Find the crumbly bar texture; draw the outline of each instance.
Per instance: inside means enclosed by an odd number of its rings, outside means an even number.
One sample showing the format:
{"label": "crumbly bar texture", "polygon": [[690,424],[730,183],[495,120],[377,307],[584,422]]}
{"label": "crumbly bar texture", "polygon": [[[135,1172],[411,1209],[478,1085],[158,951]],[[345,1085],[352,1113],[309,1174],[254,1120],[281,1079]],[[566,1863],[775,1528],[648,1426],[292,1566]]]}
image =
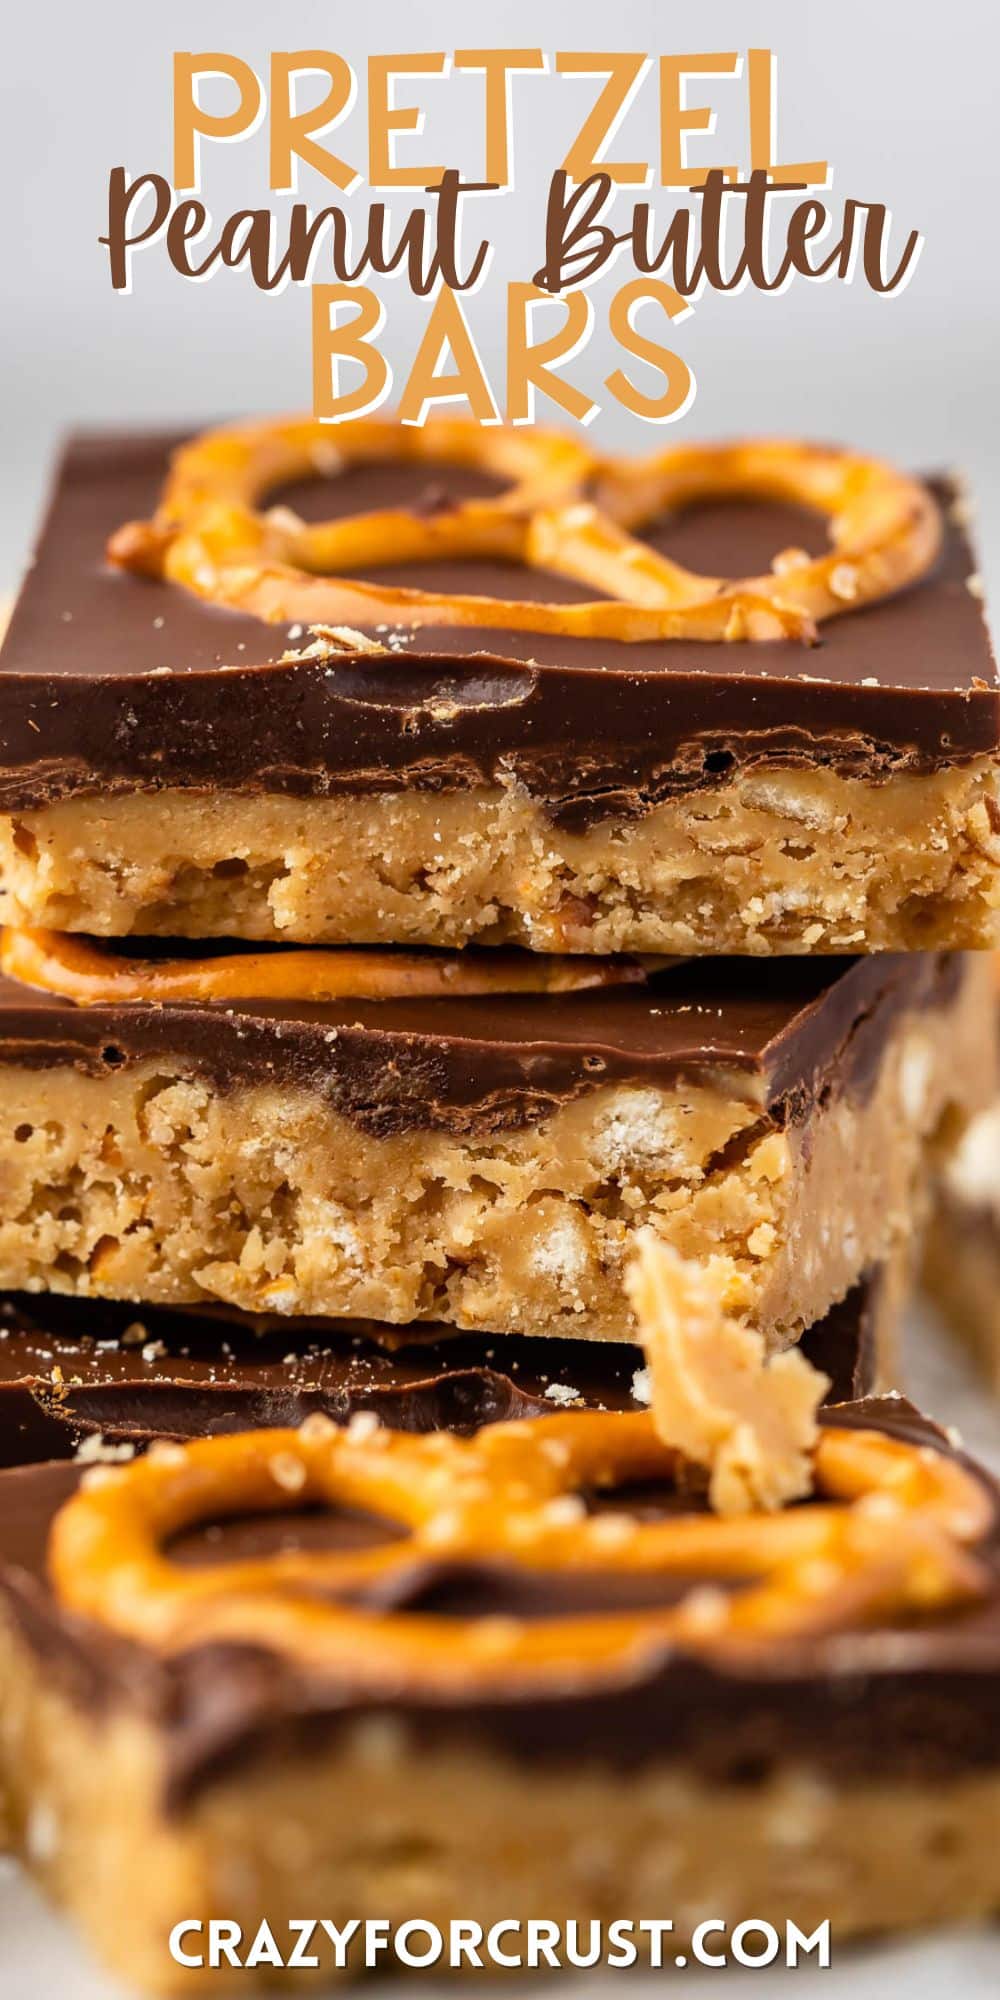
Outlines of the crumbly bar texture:
{"label": "crumbly bar texture", "polygon": [[761,1335],[721,1311],[712,1281],[701,1268],[687,1264],[649,1233],[638,1238],[637,1257],[626,1276],[626,1289],[633,1302],[648,1363],[654,1424],[663,1442],[709,1474],[709,1501],[716,1514],[735,1515],[780,1508],[808,1494],[812,1486],[812,1454],[817,1435],[816,1413],[830,1380],[811,1365],[798,1347],[767,1359]]}
{"label": "crumbly bar texture", "polygon": [[535,1911],[562,1922],[673,1915],[672,1948],[681,1949],[706,1913],[732,1926],[749,1917],[812,1930],[829,1918],[834,1946],[850,1937],[988,1916],[1000,1905],[996,1834],[1000,1805],[1000,1775],[994,1770],[937,1774],[929,1781],[841,1782],[797,1762],[750,1783],[715,1782],[665,1760],[628,1776],[585,1757],[573,1765],[520,1763],[478,1743],[422,1749],[393,1718],[361,1718],[335,1743],[224,1775],[180,1811],[163,1812],[160,1738],[140,1717],[115,1708],[101,1717],[79,1711],[0,1617],[0,1676],[11,1839],[48,1890],[73,1916],[93,1950],[134,1986],[165,1994],[275,1982],[275,1972],[188,1972],[171,1960],[167,1942],[172,1924],[225,1914],[252,1940],[263,1918],[290,1948],[289,1921],[315,1910],[342,1926],[354,1918],[387,1918],[393,1927],[416,1916],[441,1926],[460,1916],[483,1925]]}
{"label": "crumbly bar texture", "polygon": [[634,1341],[635,1324],[623,1300],[621,1275],[642,1227],[709,1272],[725,1310],[745,1316],[777,1348],[794,1340],[868,1271],[910,1238],[918,1214],[929,1143],[982,1100],[993,991],[988,964],[970,959],[949,998],[898,1016],[888,1030],[877,1073],[860,1085],[832,1090],[801,1119],[780,1124],[729,1079],[603,1085],[574,1098],[528,1127],[466,1133],[415,1128],[375,1137],[302,1083],[216,1086],[202,1075],[178,1073],[166,1057],[136,1059],[106,1076],[88,1076],[70,1064],[0,1068],[0,1118],[13,1140],[0,1157],[0,1286],[173,1304],[215,1301],[254,1312],[366,1317],[396,1323],[430,1320],[488,1332]]}
{"label": "crumbly bar texture", "polygon": [[109,935],[237,936],[293,942],[461,944],[515,942],[540,951],[771,954],[986,946],[1000,938],[1000,766],[983,757],[933,773],[899,774],[881,783],[822,770],[778,768],[744,771],[727,783],[665,801],[639,817],[601,819],[580,832],[563,826],[521,788],[482,787],[440,795],[413,790],[314,799],[174,789],[67,800],[0,818],[0,906],[8,922]]}

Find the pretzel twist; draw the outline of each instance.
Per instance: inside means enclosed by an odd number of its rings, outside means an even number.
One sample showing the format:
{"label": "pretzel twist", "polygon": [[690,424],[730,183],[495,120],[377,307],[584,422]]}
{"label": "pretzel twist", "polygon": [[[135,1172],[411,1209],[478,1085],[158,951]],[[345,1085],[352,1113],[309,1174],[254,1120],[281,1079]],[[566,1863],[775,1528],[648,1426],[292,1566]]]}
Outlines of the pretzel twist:
{"label": "pretzel twist", "polygon": [[[646,461],[601,460],[575,441],[546,430],[483,429],[469,419],[437,418],[419,429],[384,419],[363,419],[342,428],[334,447],[324,426],[307,420],[275,419],[207,432],[175,453],[154,520],[124,525],[109,541],[109,559],[122,567],[168,578],[206,599],[273,621],[331,627],[457,625],[626,641],[813,639],[819,622],[897,591],[926,571],[938,551],[940,514],[928,489],[876,458],[781,439],[674,447]],[[688,571],[641,540],[642,524],[676,507],[731,495],[794,502],[828,517],[833,547],[817,559],[793,549],[779,552],[767,574],[730,580]],[[310,526],[286,509],[258,505],[278,485],[333,467],[343,459],[479,465],[511,481],[497,498],[460,501],[426,514],[400,506]],[[441,560],[495,559],[568,578],[601,593],[590,602],[559,604],[380,585],[350,572]]]}
{"label": "pretzel twist", "polygon": [[[587,1512],[580,1494],[646,1480],[675,1481],[680,1462],[659,1440],[648,1413],[586,1412],[487,1427],[470,1440],[444,1433],[415,1437],[356,1422],[345,1430],[314,1416],[297,1431],[259,1431],[153,1448],[144,1460],[91,1472],[53,1520],[49,1570],[59,1598],[73,1610],[169,1654],[219,1640],[263,1645],[312,1667],[349,1674],[374,1693],[542,1689],[630,1672],[674,1645],[723,1661],[748,1647],[946,1609],[985,1590],[985,1572],[969,1547],[987,1532],[993,1512],[984,1488],[954,1460],[872,1430],[824,1428],[815,1455],[815,1500],[779,1514],[726,1519],[688,1512],[650,1522],[628,1513]],[[392,1608],[409,1580],[442,1561],[544,1572],[656,1576],[680,1595],[660,1608],[538,1619],[440,1616]],[[400,1532],[399,1538],[363,1551],[304,1551],[194,1568],[163,1553],[171,1537],[215,1516],[279,1511],[319,1503],[373,1513]]]}

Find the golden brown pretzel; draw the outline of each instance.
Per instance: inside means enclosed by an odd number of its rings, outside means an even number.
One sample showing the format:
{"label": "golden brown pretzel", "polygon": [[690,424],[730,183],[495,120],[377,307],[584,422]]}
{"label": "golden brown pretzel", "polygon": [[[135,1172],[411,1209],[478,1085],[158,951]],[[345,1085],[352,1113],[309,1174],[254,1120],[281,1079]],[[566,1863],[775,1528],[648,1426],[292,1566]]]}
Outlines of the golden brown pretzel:
{"label": "golden brown pretzel", "polygon": [[[931,566],[941,543],[940,511],[928,488],[882,461],[840,449],[787,440],[750,440],[735,443],[678,446],[639,464],[620,461],[607,467],[596,488],[596,503],[623,531],[640,530],[645,521],[698,502],[729,498],[755,498],[804,507],[828,518],[833,546],[827,554],[812,558],[796,548],[776,553],[770,574],[743,580],[740,588],[751,595],[777,589],[784,605],[816,623],[893,593]],[[725,579],[698,577],[659,556],[656,577],[672,602],[726,591]]]}
{"label": "golden brown pretzel", "polygon": [[[343,1430],[313,1416],[297,1431],[260,1431],[159,1448],[125,1467],[95,1469],[53,1520],[48,1565],[57,1595],[73,1610],[167,1653],[222,1640],[267,1646],[311,1666],[349,1674],[375,1693],[557,1687],[594,1675],[627,1672],[672,1644],[723,1659],[748,1646],[857,1625],[875,1617],[903,1620],[974,1597],[985,1588],[985,1573],[967,1546],[985,1534],[993,1514],[984,1489],[961,1466],[941,1454],[867,1430],[824,1428],[814,1457],[817,1500],[778,1514],[724,1520],[698,1512],[642,1521],[626,1511],[587,1513],[582,1493],[677,1476],[677,1458],[658,1441],[648,1413],[577,1412],[485,1428],[470,1440],[443,1433],[417,1437],[382,1429],[365,1417]],[[363,1584],[390,1584],[442,1557],[450,1563],[504,1563],[520,1570],[658,1575],[682,1594],[661,1608],[535,1619],[440,1616],[344,1601]],[[403,1538],[362,1551],[298,1552],[192,1569],[162,1553],[172,1535],[217,1516],[280,1510],[320,1502],[374,1514],[403,1531]]]}
{"label": "golden brown pretzel", "polygon": [[[489,429],[460,419],[434,418],[421,428],[369,417],[345,426],[334,444],[326,427],[306,419],[272,419],[207,432],[181,447],[172,458],[163,496],[153,523],[129,523],[111,538],[108,555],[121,566],[173,577],[199,594],[251,610],[268,619],[337,624],[348,616],[361,585],[332,584],[325,574],[393,562],[488,557],[514,562],[526,560],[529,524],[535,511],[575,495],[594,464],[588,449],[547,430]],[[257,503],[266,493],[302,477],[332,470],[340,461],[448,464],[480,467],[511,482],[497,498],[464,500],[425,514],[401,505],[311,526],[282,508],[259,510]],[[332,613],[330,620],[318,606],[323,595]],[[293,590],[298,608],[284,609]]]}
{"label": "golden brown pretzel", "polygon": [[79,1005],[279,999],[315,1003],[345,999],[445,998],[534,992],[557,993],[643,982],[648,968],[670,964],[670,959],[546,957],[498,949],[476,954],[461,950],[413,952],[390,948],[320,947],[175,958],[138,958],[74,934],[7,926],[0,933],[0,972],[27,986],[69,998]]}
{"label": "golden brown pretzel", "polygon": [[[679,446],[645,462],[600,461],[582,445],[550,431],[481,427],[470,420],[438,417],[421,429],[375,418],[344,426],[334,445],[325,426],[305,420],[275,419],[204,433],[175,454],[155,519],[122,527],[110,540],[109,559],[123,567],[162,575],[206,598],[272,621],[331,627],[461,625],[628,641],[811,638],[820,621],[900,589],[927,569],[940,546],[940,513],[928,490],[878,459],[784,440]],[[645,522],[677,505],[732,495],[791,500],[829,517],[833,548],[815,560],[794,549],[780,552],[767,575],[727,580],[686,571],[636,537]],[[426,515],[403,507],[311,525],[282,508],[258,511],[257,501],[282,483],[328,464],[333,457],[486,465],[512,483],[498,498],[463,501]],[[573,579],[602,593],[591,602],[560,604],[426,591],[373,582],[348,572],[439,559],[494,558]]]}

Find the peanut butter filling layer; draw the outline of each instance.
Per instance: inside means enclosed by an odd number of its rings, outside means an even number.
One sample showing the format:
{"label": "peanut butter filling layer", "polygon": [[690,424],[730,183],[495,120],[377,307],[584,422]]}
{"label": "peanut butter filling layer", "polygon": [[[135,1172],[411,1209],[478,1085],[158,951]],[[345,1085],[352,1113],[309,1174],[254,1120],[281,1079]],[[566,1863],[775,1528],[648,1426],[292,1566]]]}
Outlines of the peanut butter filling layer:
{"label": "peanut butter filling layer", "polygon": [[[421,1751],[392,1717],[362,1719],[339,1744],[225,1775],[182,1817],[165,1817],[159,1804],[160,1754],[156,1730],[136,1717],[118,1714],[95,1723],[52,1685],[39,1685],[35,1656],[0,1626],[0,1667],[14,1771],[8,1802],[11,1841],[104,1962],[134,1985],[163,1994],[187,1993],[198,1976],[172,1963],[165,1940],[181,1916],[199,1921],[224,1910],[251,1942],[264,1918],[290,1947],[289,1921],[315,1909],[339,1926],[373,1913],[396,1925],[416,1916],[443,1926],[456,1916],[489,1926],[528,1908],[579,1922],[586,1943],[588,1921],[675,1913],[669,1950],[683,1950],[705,1911],[732,1927],[744,1920],[796,1923],[807,1934],[829,1919],[834,1947],[850,1938],[990,1917],[1000,1901],[995,1833],[1000,1807],[1000,1779],[993,1770],[916,1779],[841,1782],[794,1759],[758,1783],[724,1783],[667,1760],[628,1776],[586,1758],[546,1770],[474,1744]],[[254,1973],[233,1974],[240,1990],[258,1990]],[[365,1836],[360,1839],[355,1807],[365,1800]]]}
{"label": "peanut butter filling layer", "polygon": [[[259,1059],[248,1081],[207,1072],[189,1050],[170,1055],[170,1017],[134,1007],[136,1034],[147,1011],[161,1051],[131,1055],[96,1073],[35,1046],[21,1063],[12,1044],[0,1069],[0,1114],[13,1139],[0,1168],[0,1286],[177,1304],[215,1300],[250,1311],[365,1317],[398,1323],[426,1320],[487,1331],[632,1341],[636,1331],[622,1300],[622,1273],[636,1231],[645,1227],[710,1273],[723,1309],[746,1316],[777,1347],[795,1338],[912,1232],[929,1142],[941,1126],[963,1118],[982,1097],[992,994],[989,966],[973,964],[933,1003],[898,1010],[883,1028],[876,1068],[819,1094],[796,1115],[735,1069],[600,1081],[514,1122],[454,1115],[432,1127],[409,1111],[404,1126],[361,1106],[350,1116],[299,1072],[271,1083]],[[93,1009],[77,1009],[78,1030],[102,1034]],[[49,1000],[37,1032],[62,1017]]]}
{"label": "peanut butter filling layer", "polygon": [[515,943],[546,954],[620,952],[774,954],[985,946],[1000,935],[1000,780],[993,760],[984,757],[936,772],[903,774],[883,784],[826,770],[779,768],[744,772],[714,789],[671,797],[639,817],[609,815],[578,831],[559,822],[517,785],[454,792],[374,791],[323,798],[182,789],[63,800],[0,818],[0,912],[9,923],[110,935],[222,936],[304,943],[458,946]]}

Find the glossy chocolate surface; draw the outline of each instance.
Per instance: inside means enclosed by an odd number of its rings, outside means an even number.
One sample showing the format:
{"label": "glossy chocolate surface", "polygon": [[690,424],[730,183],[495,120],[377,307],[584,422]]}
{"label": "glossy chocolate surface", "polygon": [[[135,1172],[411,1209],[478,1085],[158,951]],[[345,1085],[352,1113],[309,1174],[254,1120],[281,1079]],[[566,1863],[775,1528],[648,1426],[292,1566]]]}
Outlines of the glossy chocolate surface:
{"label": "glossy chocolate surface", "polygon": [[[899,769],[929,770],[996,750],[1000,739],[1000,687],[980,605],[966,585],[977,564],[963,532],[947,514],[946,546],[935,573],[898,597],[823,625],[820,643],[627,643],[443,626],[375,634],[389,651],[283,664],[290,630],[204,604],[179,587],[114,572],[103,559],[107,537],[119,524],[154,510],[172,437],[107,434],[76,439],[63,462],[52,508],[0,657],[0,808],[14,811],[80,792],[186,787],[281,792],[305,796],[414,787],[433,791],[518,782],[568,825],[639,813],[671,794],[718,784],[739,768],[764,762],[815,765],[881,779]],[[744,502],[700,507],[646,527],[646,538],[695,570],[736,575],[762,569],[783,546],[823,547],[823,525],[797,509]],[[272,496],[309,516],[335,517],[396,501],[431,508],[482,490],[483,482],[444,468],[362,467]],[[372,571],[373,581],[565,601],[592,595],[569,582],[507,565],[455,563]]]}
{"label": "glossy chocolate surface", "polygon": [[487,1131],[523,1126],[597,1086],[632,1083],[669,1087],[680,1079],[715,1082],[780,1118],[803,1115],[826,1089],[866,1091],[877,1073],[885,1043],[901,1012],[946,1004],[957,992],[965,963],[961,954],[883,954],[860,959],[703,959],[677,963],[642,986],[628,985],[579,993],[360,1002],[119,1003],[85,1007],[0,978],[0,1063],[44,1067],[66,1064],[99,1076],[149,1058],[169,1060],[178,1072],[205,1075],[221,1088],[260,1083],[298,1084],[324,1093],[338,1110],[375,1135],[413,1128]]}
{"label": "glossy chocolate surface", "polygon": [[[76,1702],[102,1713],[123,1704],[144,1714],[160,1736],[165,1807],[180,1812],[214,1777],[245,1772],[249,1758],[314,1752],[362,1715],[387,1713],[405,1726],[414,1756],[439,1744],[490,1745],[509,1758],[557,1764],[591,1759],[625,1769],[650,1762],[693,1769],[711,1781],[756,1784],[789,1764],[826,1773],[840,1785],[884,1775],[927,1782],[958,1772],[996,1770],[1000,1753],[1000,1519],[996,1483],[974,1466],[993,1503],[991,1521],[977,1550],[987,1590],[976,1602],[910,1621],[791,1641],[777,1638],[712,1665],[669,1648],[611,1679],[583,1668],[555,1693],[439,1695],[404,1687],[389,1704],[366,1688],[363,1662],[349,1675],[307,1671],[261,1646],[209,1645],[167,1659],[62,1610],[45,1577],[48,1525],[81,1476],[78,1467],[58,1463],[0,1473],[0,1605],[37,1661],[38,1671]],[[393,1597],[393,1608],[435,1616],[557,1616],[584,1609],[595,1614],[650,1600],[650,1578],[637,1588],[613,1574],[528,1582],[501,1561],[466,1563],[421,1561]],[[275,1547],[356,1544],[393,1531],[366,1519],[290,1511],[287,1518],[212,1524],[210,1537],[195,1531],[174,1552],[183,1562],[217,1561]],[[875,1398],[829,1409],[823,1422],[876,1428],[956,1457],[956,1447],[900,1398]],[[641,1496],[610,1495],[615,1511],[634,1504],[644,1516],[677,1509],[675,1493],[644,1488]]]}
{"label": "glossy chocolate surface", "polygon": [[[410,1431],[472,1431],[485,1423],[546,1414],[563,1407],[626,1409],[638,1407],[633,1382],[645,1359],[639,1347],[621,1343],[455,1334],[445,1327],[402,1330],[367,1322],[293,1321],[211,1308],[191,1311],[44,1295],[0,1294],[0,1467],[71,1455],[88,1437],[143,1446],[155,1437],[187,1438],[253,1428],[295,1426],[317,1409],[340,1423],[362,1410],[373,1410],[387,1426]],[[882,1276],[875,1272],[802,1338],[802,1351],[831,1378],[833,1401],[866,1394],[876,1378],[876,1324]]]}

